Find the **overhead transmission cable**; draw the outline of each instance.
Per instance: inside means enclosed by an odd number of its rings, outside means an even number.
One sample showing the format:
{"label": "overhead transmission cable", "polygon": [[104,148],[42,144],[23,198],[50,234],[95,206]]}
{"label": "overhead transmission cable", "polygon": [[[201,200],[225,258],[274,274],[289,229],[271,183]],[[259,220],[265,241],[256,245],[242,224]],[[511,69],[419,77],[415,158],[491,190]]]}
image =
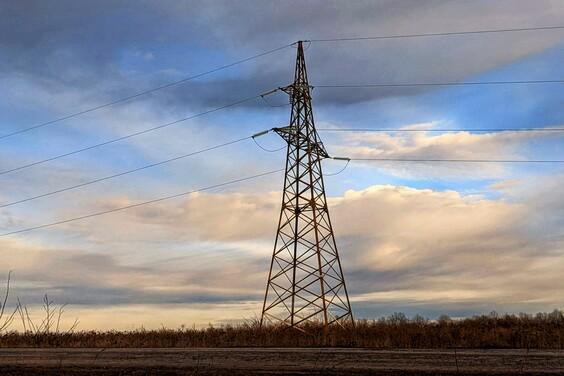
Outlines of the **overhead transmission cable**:
{"label": "overhead transmission cable", "polygon": [[448,159],[426,158],[357,158],[335,157],[331,158],[338,160],[361,161],[391,162],[401,162],[416,163],[420,162],[425,163],[429,162],[432,163],[439,163],[443,162],[446,163],[500,163],[535,164],[539,163],[554,164],[564,163],[564,160],[557,159],[547,160],[529,160],[507,159]]}
{"label": "overhead transmission cable", "polygon": [[344,158],[334,157],[331,159],[338,160],[345,160],[346,162],[345,166],[340,169],[339,171],[332,173],[324,174],[324,176],[334,176],[338,175],[346,170],[349,165],[351,161],[349,158]]}
{"label": "overhead transmission cable", "polygon": [[8,207],[46,197],[80,188],[100,182],[123,176],[154,167],[155,167],[186,158],[235,144],[248,140],[252,138],[253,140],[259,135],[266,134],[261,132],[254,135],[245,137],[230,141],[185,154],[154,163],[107,176],[91,180],[86,182],[56,190],[19,200],[10,202],[4,204],[0,204],[0,208]]}
{"label": "overhead transmission cable", "polygon": [[547,84],[560,84],[564,83],[564,79],[548,79],[546,80],[514,80],[492,81],[484,81],[440,82],[415,82],[393,83],[344,84],[334,84],[312,85],[313,88],[383,88],[396,87],[443,86],[470,86],[493,85],[524,85]]}
{"label": "overhead transmission cable", "polygon": [[217,184],[212,185],[193,190],[154,199],[112,209],[92,213],[80,216],[48,223],[0,234],[0,237],[8,236],[45,228],[50,227],[99,216],[147,205],[185,196],[191,194],[211,190],[262,177],[284,171],[284,169],[278,169],[261,173],[254,175],[236,179]]}
{"label": "overhead transmission cable", "polygon": [[467,30],[447,32],[424,33],[404,34],[397,34],[373,36],[359,37],[324,38],[322,39],[307,39],[306,42],[333,42],[358,41],[392,39],[411,38],[425,37],[448,36],[480,34],[486,34],[501,33],[518,32],[541,31],[556,30],[560,30],[564,29],[564,26],[555,25],[557,26],[545,26],[521,28],[492,29],[472,30]]}
{"label": "overhead transmission cable", "polygon": [[255,144],[263,151],[271,153],[280,151],[286,148],[287,146],[288,145],[284,145],[278,148],[272,149],[271,149],[264,147],[256,140],[257,136],[258,135],[260,136],[262,134],[258,134],[256,135],[252,137],[252,138]]}
{"label": "overhead transmission cable", "polygon": [[0,171],[0,175],[2,175],[21,170],[55,160],[104,146],[128,139],[144,134],[168,127],[179,123],[199,117],[228,108],[259,98],[261,95],[257,95],[240,100],[212,109],[189,116],[153,127],[116,138],[103,142],[69,152],[61,154],[48,158],[40,160],[5,170]]}
{"label": "overhead transmission cable", "polygon": [[66,115],[58,118],[5,134],[0,135],[0,140],[36,129],[40,128],[85,114],[118,104],[152,93],[168,88],[179,85],[198,78],[235,66],[263,56],[265,56],[292,46],[295,43],[292,43],[263,52],[210,70],[159,86],[152,88],[127,96],[123,97],[92,107]]}
{"label": "overhead transmission cable", "polygon": [[[79,111],[45,122],[9,133],[0,136],[0,140],[59,122],[121,103],[161,90],[187,82],[243,63],[260,57],[265,56],[295,45],[296,42],[289,44],[272,49],[207,71],[172,82],[123,97],[92,107]],[[408,34],[386,35],[362,37],[331,38],[317,39],[309,39],[305,42],[328,42],[351,41],[389,39],[424,37],[478,34],[518,32],[549,30],[557,30],[564,29],[564,26],[541,26],[539,27],[498,29],[476,30],[447,32]]]}
{"label": "overhead transmission cable", "polygon": [[452,128],[443,128],[421,129],[404,129],[382,128],[317,128],[317,131],[324,132],[356,132],[361,133],[365,132],[388,133],[405,133],[428,132],[481,132],[535,132],[564,132],[564,128],[493,128],[489,129],[485,128],[475,128],[477,129],[465,128],[458,129]]}

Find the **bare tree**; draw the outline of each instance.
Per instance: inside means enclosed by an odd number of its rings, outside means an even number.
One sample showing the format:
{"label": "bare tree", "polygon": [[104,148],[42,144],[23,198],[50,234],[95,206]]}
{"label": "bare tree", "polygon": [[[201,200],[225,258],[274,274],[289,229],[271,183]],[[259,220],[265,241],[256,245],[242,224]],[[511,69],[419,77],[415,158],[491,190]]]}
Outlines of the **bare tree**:
{"label": "bare tree", "polygon": [[6,311],[10,290],[11,271],[9,270],[6,285],[6,289],[3,300],[0,304],[0,333],[1,333],[9,328],[13,321],[17,312],[18,312],[19,306],[16,306],[14,310],[10,315]]}
{"label": "bare tree", "polygon": [[[20,298],[17,296],[17,304],[12,312],[7,311],[7,306],[10,293],[11,270],[7,277],[5,293],[0,295],[4,297],[0,301],[0,334],[8,329],[11,325],[16,317],[20,318],[24,333],[45,334],[54,333],[60,333],[61,319],[65,311],[66,303],[59,306],[55,305],[49,298],[47,294],[44,295],[42,307],[43,313],[43,317],[40,324],[36,324],[31,317],[27,307],[21,303]],[[79,324],[79,319],[75,320],[68,330],[64,332],[65,334],[72,333]]]}
{"label": "bare tree", "polygon": [[9,271],[6,283],[6,288],[3,300],[0,304],[0,334],[8,329],[12,323],[18,313],[21,320],[24,332],[35,331],[35,326],[29,315],[27,308],[21,304],[19,297],[17,297],[17,303],[11,315],[5,316],[6,312],[6,308],[10,292],[10,287],[11,277],[12,271]]}
{"label": "bare tree", "polygon": [[60,331],[61,323],[61,319],[65,311],[66,303],[59,306],[55,305],[53,301],[49,299],[48,295],[46,293],[43,298],[43,302],[42,306],[43,316],[40,323],[38,324],[32,319],[26,306],[21,303],[18,297],[18,312],[25,332],[36,334],[48,334],[52,333],[59,334],[61,333],[66,334],[71,333],[75,330],[79,323],[79,319],[76,319],[67,331],[63,332]]}

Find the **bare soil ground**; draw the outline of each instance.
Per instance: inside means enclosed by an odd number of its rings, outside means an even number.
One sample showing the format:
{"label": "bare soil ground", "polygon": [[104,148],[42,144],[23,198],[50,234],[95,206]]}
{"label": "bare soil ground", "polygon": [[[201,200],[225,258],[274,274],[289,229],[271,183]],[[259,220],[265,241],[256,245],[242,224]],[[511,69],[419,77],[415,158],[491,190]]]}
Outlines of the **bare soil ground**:
{"label": "bare soil ground", "polygon": [[517,375],[521,374],[536,375],[564,375],[564,353],[555,351],[497,350],[393,350],[314,348],[217,348],[103,349],[65,349],[7,348],[0,350],[0,369],[2,375],[271,375],[481,375]]}

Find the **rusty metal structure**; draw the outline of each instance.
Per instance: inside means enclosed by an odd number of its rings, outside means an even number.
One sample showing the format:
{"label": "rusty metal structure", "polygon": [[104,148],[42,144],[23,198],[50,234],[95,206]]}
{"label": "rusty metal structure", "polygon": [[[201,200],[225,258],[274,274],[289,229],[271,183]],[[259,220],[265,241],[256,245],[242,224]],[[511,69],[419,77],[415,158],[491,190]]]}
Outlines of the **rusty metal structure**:
{"label": "rusty metal structure", "polygon": [[289,126],[274,129],[287,143],[287,152],[282,204],[278,227],[262,311],[261,324],[279,324],[296,327],[311,321],[322,322],[324,326],[347,321],[354,321],[327,205],[322,170],[322,159],[330,158],[315,128],[311,99],[311,88],[308,82],[303,45],[301,41],[297,43],[297,57],[294,82],[288,86],[280,89],[289,95],[292,108]]}

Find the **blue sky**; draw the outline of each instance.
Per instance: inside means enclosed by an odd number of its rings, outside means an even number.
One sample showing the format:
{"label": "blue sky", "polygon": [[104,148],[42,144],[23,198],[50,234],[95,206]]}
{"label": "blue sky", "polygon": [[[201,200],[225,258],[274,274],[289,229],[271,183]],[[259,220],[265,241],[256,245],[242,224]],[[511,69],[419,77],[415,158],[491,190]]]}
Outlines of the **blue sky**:
{"label": "blue sky", "polygon": [[[390,1],[318,4],[236,2],[91,2],[81,7],[71,2],[0,2],[0,84],[0,134],[5,134],[217,67],[300,39],[399,34],[557,25],[564,14],[564,7],[556,0],[533,6],[528,1],[432,1],[399,3]],[[327,193],[353,305],[358,317],[375,317],[397,311],[434,317],[444,313],[461,316],[497,310],[507,312],[550,310],[563,307],[561,288],[554,283],[564,265],[562,222],[563,165],[384,163],[352,163],[339,175],[326,177]],[[107,328],[103,318],[111,311],[116,317],[116,328],[207,323],[251,317],[259,312],[273,242],[283,176],[279,174],[147,207],[3,238],[0,272],[14,270],[14,293],[33,308],[45,292],[59,302],[69,302],[85,328]],[[452,133],[320,133],[331,155],[355,157],[490,159],[564,159],[563,133],[470,132],[474,129],[563,127],[563,84],[554,84],[409,88],[347,89],[317,88],[312,92],[317,128],[438,128],[461,129]],[[312,43],[305,52],[312,85],[337,84],[563,79],[564,31],[544,31],[338,43]],[[0,141],[0,170],[5,170],[189,116],[291,83],[296,50],[292,47],[189,82]],[[160,161],[288,123],[290,107],[271,107],[260,99],[200,117],[104,147],[1,176],[0,201],[6,203]],[[249,141],[50,197],[0,209],[1,233],[186,191],[284,167],[284,151],[268,153]],[[257,139],[264,147],[277,148],[283,145],[274,133]],[[343,162],[325,161],[325,173],[340,171]],[[272,105],[288,103],[282,94],[267,97]]]}

